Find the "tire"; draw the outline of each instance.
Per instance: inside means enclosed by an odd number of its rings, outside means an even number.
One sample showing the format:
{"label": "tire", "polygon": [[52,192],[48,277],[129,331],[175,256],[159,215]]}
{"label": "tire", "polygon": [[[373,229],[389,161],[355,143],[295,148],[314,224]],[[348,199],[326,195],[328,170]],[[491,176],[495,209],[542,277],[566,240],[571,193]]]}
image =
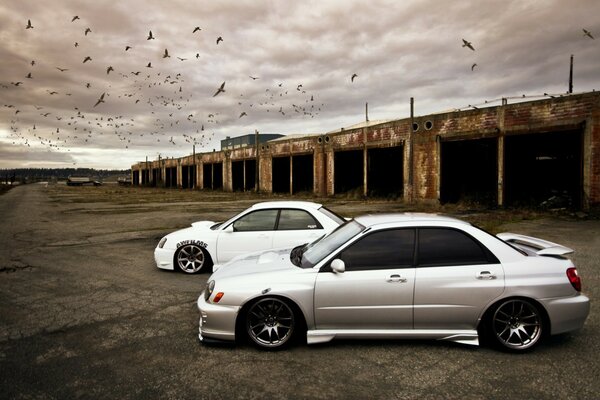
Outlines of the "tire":
{"label": "tire", "polygon": [[284,300],[274,297],[266,297],[260,299],[251,305],[247,310],[245,316],[245,330],[248,338],[252,344],[262,349],[269,350],[278,350],[287,347],[291,342],[296,333],[298,325],[297,318],[292,307]]}
{"label": "tire", "polygon": [[538,306],[532,302],[525,299],[514,298],[506,300],[498,304],[492,311],[489,318],[486,331],[488,335],[488,339],[503,350],[511,352],[522,352],[530,350],[537,345],[545,332],[544,317]]}
{"label": "tire", "polygon": [[188,244],[179,248],[175,254],[174,258],[174,262],[180,271],[189,274],[195,274],[212,267],[212,261],[206,250],[199,246],[194,244]]}

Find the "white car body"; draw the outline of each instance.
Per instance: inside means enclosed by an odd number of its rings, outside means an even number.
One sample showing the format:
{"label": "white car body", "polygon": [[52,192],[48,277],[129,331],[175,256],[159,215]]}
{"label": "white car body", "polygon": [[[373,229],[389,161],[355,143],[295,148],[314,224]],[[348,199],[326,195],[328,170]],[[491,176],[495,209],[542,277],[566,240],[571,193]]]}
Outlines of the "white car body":
{"label": "white car body", "polygon": [[[258,251],[276,248],[289,247],[311,242],[337,228],[344,220],[319,204],[305,201],[275,201],[258,203],[219,225],[212,221],[193,222],[191,227],[173,232],[163,237],[155,249],[154,254],[157,268],[173,270],[179,267],[183,272],[194,273],[204,269],[208,265],[212,265],[215,271],[222,264],[237,256]],[[262,224],[261,218],[270,220],[276,214],[274,229],[248,230],[248,224],[243,225],[244,221],[249,221],[253,218],[255,223]],[[293,217],[298,217],[303,225],[298,226],[298,221],[293,221]],[[290,216],[287,220],[287,230],[284,225],[284,216]],[[177,253],[181,250],[188,253]],[[299,229],[291,229],[292,225]]]}

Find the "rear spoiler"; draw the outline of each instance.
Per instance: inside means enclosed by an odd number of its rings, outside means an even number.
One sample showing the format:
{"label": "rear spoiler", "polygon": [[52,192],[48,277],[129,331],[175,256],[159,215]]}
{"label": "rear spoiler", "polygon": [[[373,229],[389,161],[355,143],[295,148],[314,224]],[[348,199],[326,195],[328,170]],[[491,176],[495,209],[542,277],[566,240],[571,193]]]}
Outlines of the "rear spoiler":
{"label": "rear spoiler", "polygon": [[511,233],[506,232],[497,234],[497,237],[506,242],[515,245],[521,249],[535,252],[538,255],[543,256],[560,257],[574,252],[574,250],[556,243],[533,237]]}

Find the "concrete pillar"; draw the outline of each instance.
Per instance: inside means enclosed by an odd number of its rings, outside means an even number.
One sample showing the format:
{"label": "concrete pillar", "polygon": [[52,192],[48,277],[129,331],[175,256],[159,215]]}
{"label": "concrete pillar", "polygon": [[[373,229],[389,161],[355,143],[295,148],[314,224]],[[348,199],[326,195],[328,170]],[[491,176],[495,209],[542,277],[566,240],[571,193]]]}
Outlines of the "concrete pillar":
{"label": "concrete pillar", "polygon": [[290,154],[289,159],[289,167],[290,171],[289,182],[289,194],[292,195],[293,193],[293,155]]}

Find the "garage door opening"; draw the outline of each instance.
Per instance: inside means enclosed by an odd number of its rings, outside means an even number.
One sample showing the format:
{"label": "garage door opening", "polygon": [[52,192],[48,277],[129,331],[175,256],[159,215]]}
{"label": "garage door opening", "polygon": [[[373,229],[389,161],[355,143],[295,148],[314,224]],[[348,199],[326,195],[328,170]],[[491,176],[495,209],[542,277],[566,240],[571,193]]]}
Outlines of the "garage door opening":
{"label": "garage door opening", "polygon": [[505,195],[506,205],[513,206],[527,206],[551,208],[581,208],[583,184],[582,159],[582,146],[583,134],[581,130],[512,136],[505,138]]}
{"label": "garage door opening", "polygon": [[336,194],[355,192],[361,196],[363,192],[363,150],[354,150],[352,151],[345,151],[335,152],[334,157],[334,190]]}
{"label": "garage door opening", "polygon": [[195,165],[191,165],[189,166],[183,166],[182,169],[182,188],[186,189],[195,187],[196,175],[196,169]]}
{"label": "garage door opening", "polygon": [[272,160],[272,189],[273,193],[290,193],[290,157],[274,157]]}
{"label": "garage door opening", "polygon": [[488,205],[497,205],[497,185],[498,181],[497,172],[497,161],[498,143],[497,138],[441,142],[441,168],[440,203],[473,202]]}
{"label": "garage door opening", "polygon": [[233,191],[251,191],[255,189],[255,183],[256,179],[255,175],[256,171],[256,160],[241,160],[239,161],[232,161],[232,185]]}
{"label": "garage door opening", "polygon": [[132,184],[135,185],[139,185],[139,179],[140,175],[139,170],[135,170],[134,172],[133,170],[133,179]]}
{"label": "garage door opening", "polygon": [[313,193],[314,182],[313,169],[314,169],[313,162],[313,154],[308,155],[298,155],[292,157],[292,183],[293,181],[292,193],[298,193],[302,192]]}
{"label": "garage door opening", "polygon": [[222,189],[223,185],[223,172],[222,163],[208,163],[203,165],[203,189]]}
{"label": "garage door opening", "polygon": [[159,168],[153,168],[152,171],[152,186],[158,186],[162,185],[161,173],[161,169]]}
{"label": "garage door opening", "polygon": [[177,167],[171,167],[165,169],[165,176],[166,174],[165,181],[165,186],[168,188],[173,188],[177,187]]}
{"label": "garage door opening", "polygon": [[367,149],[367,192],[369,196],[382,197],[401,197],[403,194],[403,146],[398,147],[380,148]]}

